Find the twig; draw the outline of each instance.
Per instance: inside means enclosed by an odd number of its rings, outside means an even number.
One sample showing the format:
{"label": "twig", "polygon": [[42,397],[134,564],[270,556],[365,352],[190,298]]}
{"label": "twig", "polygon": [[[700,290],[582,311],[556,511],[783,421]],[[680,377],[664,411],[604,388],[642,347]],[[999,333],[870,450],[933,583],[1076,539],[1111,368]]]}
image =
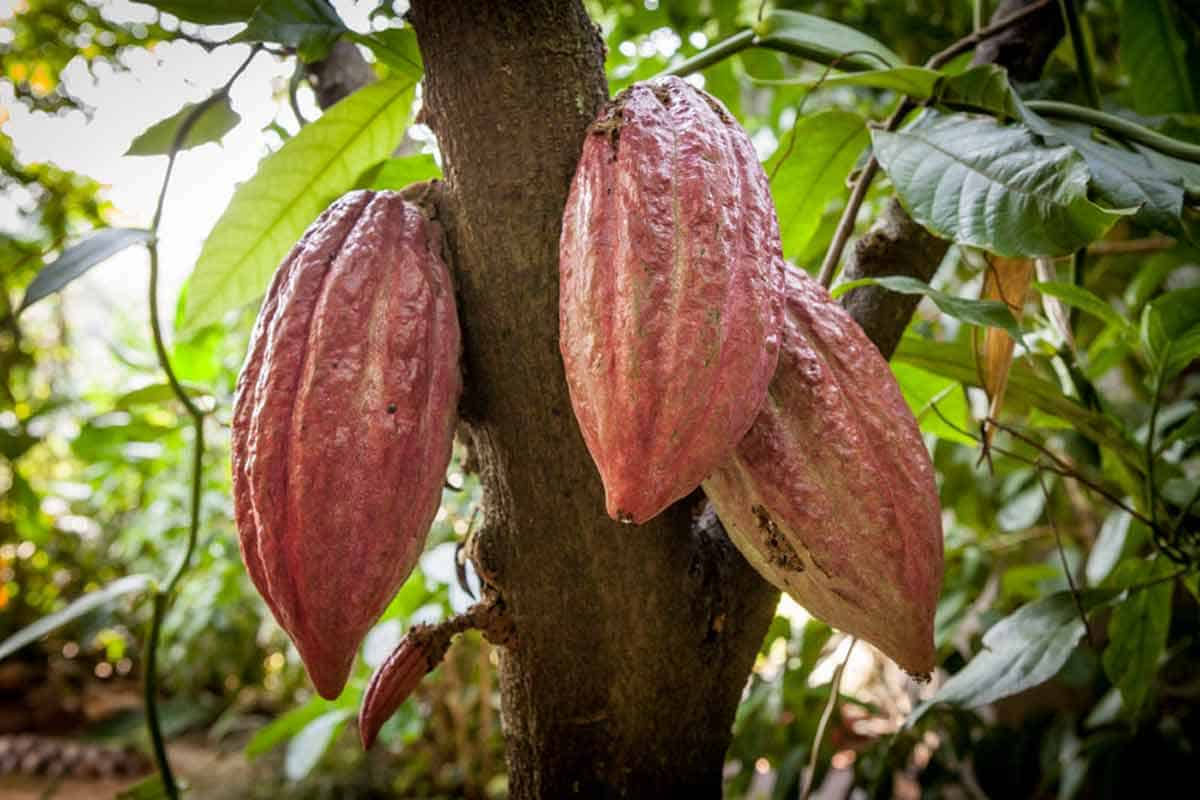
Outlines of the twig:
{"label": "twig", "polygon": [[1078,610],[1080,618],[1084,625],[1089,644],[1095,649],[1097,644],[1085,610],[1079,590],[1076,584],[1062,544],[1061,534],[1055,520],[1051,507],[1051,496],[1043,475],[1040,469],[1037,473],[1037,478],[1043,493],[1045,504],[1045,514],[1047,521],[1053,532],[1059,557],[1069,588]]}
{"label": "twig", "polygon": [[1149,253],[1169,249],[1175,246],[1176,240],[1170,237],[1161,236],[1149,238],[1117,241],[1106,240],[1092,243],[1087,249],[1089,254],[1098,256]]}
{"label": "twig", "polygon": [[845,657],[836,668],[831,679],[830,693],[815,733],[809,760],[806,779],[802,780],[802,785],[798,800],[808,800],[815,782],[817,764],[819,759],[819,753],[826,731],[839,697],[842,677],[857,641],[855,636],[850,641]]}
{"label": "twig", "polygon": [[[859,176],[852,191],[820,269],[818,280],[827,288],[831,285],[846,245],[853,231],[857,216],[879,167],[877,160],[873,154]],[[932,56],[924,65],[930,69],[939,69],[959,55],[976,47],[983,41],[1006,31],[1047,7],[1056,0],[1042,0],[1002,20],[972,33]],[[884,131],[893,131],[897,129],[909,112],[917,106],[907,96],[884,124]]]}
{"label": "twig", "polygon": [[165,584],[154,591],[150,626],[145,651],[143,693],[148,730],[164,794],[171,800],[179,798],[179,791],[167,754],[157,702],[157,656],[163,621],[177,587],[188,568],[197,544],[200,519],[204,449],[204,413],[192,400],[178,379],[165,346],[158,308],[158,286],[159,268],[158,235],[168,190],[176,159],[188,135],[202,114],[221,98],[227,95],[230,88],[258,53],[260,48],[256,46],[220,89],[204,101],[196,105],[178,127],[168,155],[168,161],[150,228],[152,235],[147,244],[150,265],[148,309],[153,344],[160,367],[165,375],[176,399],[182,404],[193,423],[193,457],[191,478],[190,515],[188,536],[182,557]]}

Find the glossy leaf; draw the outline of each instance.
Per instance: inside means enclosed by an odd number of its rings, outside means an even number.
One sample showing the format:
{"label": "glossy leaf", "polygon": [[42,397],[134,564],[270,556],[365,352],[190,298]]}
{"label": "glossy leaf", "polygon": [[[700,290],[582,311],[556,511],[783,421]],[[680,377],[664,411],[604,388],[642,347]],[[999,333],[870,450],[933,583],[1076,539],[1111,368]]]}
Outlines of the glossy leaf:
{"label": "glossy leaf", "polygon": [[185,332],[219,321],[223,313],[260,297],[274,269],[317,215],[331,202],[354,186],[361,173],[387,156],[397,143],[411,113],[413,82],[407,79],[375,83],[344,99],[261,162],[257,174],[239,188],[205,243],[189,283],[185,319]]}
{"label": "glossy leaf", "polygon": [[337,709],[320,716],[305,726],[288,744],[284,765],[285,773],[291,781],[300,780],[309,775],[341,731],[347,720],[355,713],[350,709]]}
{"label": "glossy leaf", "polygon": [[919,124],[899,132],[871,131],[876,155],[893,182],[901,200],[914,219],[941,236],[1007,256],[1065,256],[1101,237],[1118,219],[1132,212],[1102,209],[1086,198],[1090,175],[1080,156],[1069,146],[1047,147],[1022,124],[1001,125],[992,120],[930,112]]}
{"label": "glossy leaf", "polygon": [[148,241],[152,235],[149,230],[126,228],[106,228],[94,232],[62,252],[56,260],[44,266],[30,284],[18,309],[18,313],[44,298],[60,290],[95,266],[136,243]]}
{"label": "glossy leaf", "polygon": [[[184,150],[219,140],[237,125],[241,118],[233,109],[227,95],[223,94],[203,109],[193,123],[179,149]],[[181,126],[193,112],[197,104],[190,103],[171,116],[156,123],[137,136],[126,151],[124,155],[133,156],[165,155],[169,154]]]}
{"label": "glossy leaf", "polygon": [[877,278],[862,278],[837,286],[833,294],[836,298],[855,288],[866,285],[878,285],[901,294],[918,294],[927,296],[946,314],[969,324],[996,327],[1004,330],[1019,341],[1023,338],[1018,323],[1009,308],[1002,302],[990,300],[976,300],[954,296],[934,289],[924,282],[908,276],[886,276]]}

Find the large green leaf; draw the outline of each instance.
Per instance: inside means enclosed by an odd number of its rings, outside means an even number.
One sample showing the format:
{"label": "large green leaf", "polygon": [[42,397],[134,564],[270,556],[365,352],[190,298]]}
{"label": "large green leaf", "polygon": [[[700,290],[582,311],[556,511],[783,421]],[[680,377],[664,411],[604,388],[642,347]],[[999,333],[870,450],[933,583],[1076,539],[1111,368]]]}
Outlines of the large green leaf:
{"label": "large green leaf", "polygon": [[918,124],[898,132],[871,131],[876,155],[892,180],[900,199],[915,219],[938,235],[1009,257],[1065,256],[1101,237],[1119,218],[1133,211],[1104,210],[1087,199],[1089,173],[1082,159],[1070,146],[1047,147],[1024,124],[999,125],[995,120],[929,112]]}
{"label": "large green leaf", "polygon": [[[219,141],[224,135],[237,125],[241,118],[232,108],[227,94],[222,93],[219,97],[213,100],[201,111],[190,128],[179,149],[185,150],[207,143]],[[176,113],[156,123],[137,136],[124,154],[132,156],[163,155],[169,154],[181,126],[194,111],[197,104],[189,103]]]}
{"label": "large green leaf", "polygon": [[[858,86],[895,91],[916,99],[927,99],[933,96],[937,83],[945,77],[938,71],[916,66],[900,66],[886,69],[875,69],[828,77],[818,83],[822,87],[849,86]],[[818,82],[814,81],[805,85],[816,86]]]}
{"label": "large green leaf", "polygon": [[353,708],[341,708],[327,713],[317,718],[308,724],[289,742],[284,764],[285,773],[290,780],[296,781],[305,777],[313,770],[329,747],[335,740],[348,719],[356,713]]}
{"label": "large green leaf", "polygon": [[755,26],[756,44],[826,64],[836,63],[837,68],[847,71],[854,71],[901,66],[904,62],[901,58],[883,44],[851,27],[821,17],[794,11],[774,10]]}
{"label": "large green leaf", "polygon": [[791,134],[785,137],[777,153],[766,165],[769,173],[773,173],[771,189],[779,219],[785,257],[793,258],[805,248],[818,229],[825,207],[845,190],[844,182],[862,150],[870,143],[864,121],[858,114],[837,110],[831,110],[806,117],[798,121]]}
{"label": "large green leaf", "polygon": [[316,121],[306,126],[277,152],[265,158],[254,177],[240,187],[206,241],[190,280],[185,315],[185,330],[192,331],[205,324],[219,322],[222,314],[257,298],[264,291],[273,270],[317,215],[341,194],[351,189],[364,170],[386,158],[399,140],[411,111],[413,80],[405,79],[375,83],[342,100]]}
{"label": "large green leaf", "polygon": [[1179,33],[1181,29],[1167,0],[1122,0],[1120,30],[1120,58],[1123,66],[1131,78],[1130,84],[1136,111],[1145,114],[1172,112],[1193,112],[1199,110],[1187,62],[1186,45]]}
{"label": "large green leaf", "polygon": [[171,14],[183,20],[203,24],[225,24],[245,21],[251,17],[261,0],[133,0]]}
{"label": "large green leaf", "polygon": [[940,438],[969,446],[974,446],[974,440],[961,432],[970,428],[967,405],[963,386],[958,382],[908,364],[893,360],[889,365],[907,403],[922,431],[936,435]]}
{"label": "large green leaf", "polygon": [[381,164],[377,170],[372,170],[368,180],[369,188],[376,190],[400,190],[416,182],[441,177],[441,171],[432,155],[425,154],[388,159]]}
{"label": "large green leaf", "polygon": [[962,108],[980,110],[1003,118],[1020,119],[1023,111],[1019,98],[1009,82],[1006,70],[994,64],[987,64],[973,67],[959,74],[946,77],[936,85],[932,99],[938,103],[953,108]]}
{"label": "large green leaf", "polygon": [[1087,630],[1071,592],[1055,593],[1025,605],[990,628],[982,639],[983,648],[964,668],[949,679],[933,698],[914,710],[907,723],[911,725],[930,708],[940,703],[973,707],[981,706],[1041,684],[1055,676],[1065,663]]}
{"label": "large green leaf", "polygon": [[1144,308],[1140,324],[1142,345],[1153,365],[1162,365],[1165,380],[1169,380],[1196,357],[1200,327],[1200,286],[1172,291],[1156,299]]}
{"label": "large green leaf", "polygon": [[1050,122],[1024,108],[1021,115],[1035,132],[1051,144],[1067,143],[1083,157],[1091,174],[1091,185],[1097,198],[1113,207],[1136,209],[1135,220],[1148,227],[1179,235],[1184,231],[1181,221],[1184,193],[1184,181],[1177,170],[1163,168],[1153,155],[1106,144],[1095,139],[1089,126],[1076,123]]}
{"label": "large green leaf", "polygon": [[[1155,585],[1132,591],[1124,601],[1116,603],[1108,628],[1109,642],[1102,659],[1105,672],[1121,692],[1124,710],[1131,716],[1136,716],[1144,703],[1158,669],[1159,661],[1165,650],[1170,623],[1173,581],[1165,580]],[[1151,561],[1128,561],[1121,564],[1113,580],[1123,584],[1149,582],[1169,575],[1178,569],[1166,559],[1161,557]]]}
{"label": "large green leaf", "polygon": [[91,234],[63,251],[56,260],[44,266],[30,284],[18,309],[18,313],[51,294],[60,290],[95,266],[132,245],[149,240],[152,235],[149,230],[125,228],[104,228]]}

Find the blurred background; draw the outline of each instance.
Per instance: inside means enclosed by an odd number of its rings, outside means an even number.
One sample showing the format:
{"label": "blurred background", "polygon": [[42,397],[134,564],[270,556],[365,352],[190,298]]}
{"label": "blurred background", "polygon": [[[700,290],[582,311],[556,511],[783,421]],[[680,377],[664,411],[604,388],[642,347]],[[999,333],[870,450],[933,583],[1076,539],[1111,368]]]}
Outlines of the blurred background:
{"label": "blurred background", "polygon": [[[17,318],[13,312],[41,264],[95,227],[149,225],[167,159],[127,154],[138,134],[217,89],[249,52],[246,44],[213,45],[239,33],[242,25],[195,25],[139,3],[74,0],[0,1],[0,641],[124,575],[166,575],[179,558],[187,532],[191,427],[163,386],[148,333],[146,251],[129,248]],[[902,730],[906,715],[979,651],[982,632],[1017,607],[1068,587],[1062,564],[1099,586],[1121,561],[1152,552],[1146,527],[1076,484],[999,455],[982,464],[976,434],[989,400],[968,376],[899,359],[893,366],[934,452],[945,513],[947,574],[936,634],[942,666],[931,685],[916,685],[867,645],[850,643],[784,598],[745,691],[726,768],[727,797],[796,797],[837,666],[847,664],[817,764],[818,797],[1128,797],[1118,763],[1169,766],[1196,756],[1197,639],[1195,573],[1151,620],[1165,629],[1132,697],[1101,661],[1102,641],[1079,647],[1052,681],[978,710],[943,709]],[[367,678],[412,624],[442,620],[472,603],[457,569],[456,550],[478,518],[479,485],[457,452],[425,555],[365,644],[348,689],[336,702],[317,699],[290,644],[255,593],[239,558],[229,487],[228,430],[232,392],[257,307],[248,306],[185,338],[166,333],[179,378],[210,395],[199,548],[164,627],[160,665],[164,721],[177,769],[196,797],[505,797],[506,783],[494,652],[475,632],[458,638],[446,659],[384,728],[377,748],[363,755],[352,722]],[[101,797],[134,788],[150,769],[139,688],[149,605],[132,594],[103,605],[0,661],[0,797]],[[159,300],[169,324],[204,241],[238,185],[321,109],[290,52],[259,55],[231,91],[232,125],[218,140],[192,148],[179,157],[160,232],[162,267]],[[838,109],[880,121],[897,100],[889,91],[845,85],[808,91],[823,68],[765,50],[750,50],[692,77],[740,118],[768,165],[797,120]],[[760,4],[733,0],[587,1],[605,37],[613,93],[752,24]],[[1088,38],[1105,92],[1178,137],[1199,142],[1200,6],[1169,3],[1161,46],[1179,53],[1192,80],[1187,108],[1155,108],[1136,62],[1122,56],[1130,11],[1114,0],[1093,0],[1085,5]],[[1123,226],[1112,239],[1158,244],[1095,251],[1087,286],[1130,320],[1162,292],[1200,287],[1200,259],[1192,245]],[[839,20],[884,42],[913,64],[972,30],[974,2],[850,1],[773,3]],[[1098,318],[1083,316],[1074,329],[1087,378],[1102,394],[1101,411],[1129,431],[1145,426],[1150,391],[1145,363]],[[1161,430],[1184,497],[1195,484],[1197,374],[1191,368],[1161,392]],[[1036,430],[1037,441],[1077,462],[1108,470],[1096,447],[1031,398],[1011,391],[1006,418]],[[785,241],[789,261],[815,272],[846,199],[842,191]],[[925,302],[912,331],[949,347],[973,370],[972,329]],[[363,33],[400,28],[406,3],[334,2],[348,27]],[[1024,323],[1031,365],[1048,365],[1064,343],[1046,308],[1031,300]],[[983,272],[953,247],[934,284],[950,294],[979,297]],[[1072,51],[1064,44],[1030,94],[1078,95]],[[439,157],[430,132],[416,124],[404,139],[405,154]],[[858,219],[864,230],[891,192],[880,179]],[[777,202],[796,204],[807,186],[774,183]]]}

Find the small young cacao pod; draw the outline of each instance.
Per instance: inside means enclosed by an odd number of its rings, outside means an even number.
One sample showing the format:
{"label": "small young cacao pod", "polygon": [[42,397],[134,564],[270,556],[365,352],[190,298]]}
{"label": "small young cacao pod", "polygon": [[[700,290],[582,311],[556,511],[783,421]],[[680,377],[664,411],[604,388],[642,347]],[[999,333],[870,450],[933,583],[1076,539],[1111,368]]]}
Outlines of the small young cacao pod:
{"label": "small young cacao pod", "polygon": [[279,622],[293,640],[320,695],[331,699],[341,693],[361,640],[414,567],[439,504],[455,426],[461,383],[459,371],[460,335],[449,271],[441,256],[441,231],[420,209],[393,192],[356,192],[344,196],[321,215],[278,268],[257,319],[235,397],[231,442],[235,512],[243,556],[249,575]]}
{"label": "small young cacao pod", "polygon": [[934,667],[933,622],[944,568],[940,508],[933,467],[915,421],[885,360],[853,319],[817,283],[799,271],[787,271],[781,355],[765,406],[733,456],[702,485],[733,541],[764,577],[787,593],[819,619],[873,644],[913,675],[927,675]]}
{"label": "small young cacao pod", "polygon": [[358,719],[359,734],[364,749],[370,749],[384,723],[393,715],[416,688],[422,679],[442,661],[450,643],[450,635],[438,635],[435,628],[417,625],[407,633],[393,652],[374,672],[362,699]]}
{"label": "small young cacao pod", "polygon": [[778,359],[780,298],[783,265],[777,219],[765,175],[747,135],[719,101],[676,77],[632,85],[610,103],[589,130],[565,208],[560,244],[560,344],[572,405],[586,444],[604,483],[608,515],[626,522],[642,523],[690,492],[731,453],[758,414]]}

